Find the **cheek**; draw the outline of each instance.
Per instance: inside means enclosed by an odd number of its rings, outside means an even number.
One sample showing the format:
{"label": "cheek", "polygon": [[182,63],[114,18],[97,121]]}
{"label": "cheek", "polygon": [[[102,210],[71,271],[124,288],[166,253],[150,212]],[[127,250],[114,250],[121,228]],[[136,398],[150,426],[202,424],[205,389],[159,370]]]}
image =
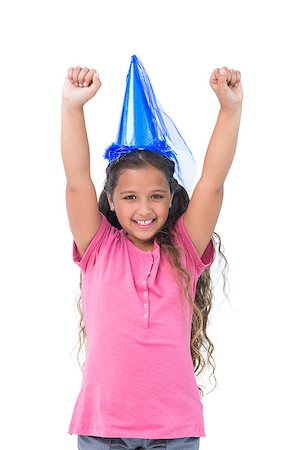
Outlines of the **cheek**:
{"label": "cheek", "polygon": [[158,211],[162,214],[164,215],[168,215],[169,209],[169,202],[167,201],[162,204],[158,205],[157,210]]}
{"label": "cheek", "polygon": [[134,205],[129,203],[119,203],[118,206],[118,211],[119,215],[121,215],[126,216],[131,214],[134,209]]}

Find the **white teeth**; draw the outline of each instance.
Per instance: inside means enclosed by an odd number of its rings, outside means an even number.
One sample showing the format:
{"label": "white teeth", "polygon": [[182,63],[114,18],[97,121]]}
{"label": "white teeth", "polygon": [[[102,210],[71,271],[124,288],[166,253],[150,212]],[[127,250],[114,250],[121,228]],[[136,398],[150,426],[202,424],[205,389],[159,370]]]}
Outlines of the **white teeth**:
{"label": "white teeth", "polygon": [[145,221],[136,221],[138,224],[143,225],[147,225],[151,223],[152,221],[153,220],[149,220]]}

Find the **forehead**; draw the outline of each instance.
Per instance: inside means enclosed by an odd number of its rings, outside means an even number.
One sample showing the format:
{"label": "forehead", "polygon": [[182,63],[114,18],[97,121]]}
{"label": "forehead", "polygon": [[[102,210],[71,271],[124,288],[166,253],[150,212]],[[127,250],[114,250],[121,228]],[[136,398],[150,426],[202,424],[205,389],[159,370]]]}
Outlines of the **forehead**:
{"label": "forehead", "polygon": [[150,165],[144,168],[130,169],[125,169],[121,172],[116,189],[121,190],[127,189],[128,190],[133,190],[140,189],[138,190],[159,189],[168,189],[168,181],[164,173],[160,170]]}

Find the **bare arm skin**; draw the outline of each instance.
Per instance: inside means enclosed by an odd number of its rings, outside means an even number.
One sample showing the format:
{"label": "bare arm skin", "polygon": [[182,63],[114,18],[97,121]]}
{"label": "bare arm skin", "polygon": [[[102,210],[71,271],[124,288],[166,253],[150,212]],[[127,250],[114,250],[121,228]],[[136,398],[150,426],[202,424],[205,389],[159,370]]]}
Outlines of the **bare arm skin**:
{"label": "bare arm skin", "polygon": [[[83,106],[82,102],[87,97],[74,100],[72,96],[72,92],[78,93],[68,77],[65,82],[61,107],[61,151],[66,178],[66,202],[69,224],[80,255],[82,257],[92,239],[101,225],[101,216],[99,211],[96,191],[90,175],[90,159],[88,139],[85,124]],[[73,80],[80,80],[80,71],[72,70]],[[91,75],[89,71],[86,75],[88,81],[88,74],[90,74],[90,82],[95,70]],[[79,87],[76,89],[89,89],[88,87],[84,88]]]}
{"label": "bare arm skin", "polygon": [[220,75],[219,69],[216,69],[211,76],[211,84],[220,102],[221,106],[214,130],[206,152],[202,173],[193,193],[184,218],[184,223],[188,233],[192,240],[200,257],[202,256],[213,234],[220,212],[223,200],[224,190],[224,183],[232,163],[236,148],[241,115],[243,94],[242,88],[240,82],[240,72],[232,70],[226,72],[224,76]]}

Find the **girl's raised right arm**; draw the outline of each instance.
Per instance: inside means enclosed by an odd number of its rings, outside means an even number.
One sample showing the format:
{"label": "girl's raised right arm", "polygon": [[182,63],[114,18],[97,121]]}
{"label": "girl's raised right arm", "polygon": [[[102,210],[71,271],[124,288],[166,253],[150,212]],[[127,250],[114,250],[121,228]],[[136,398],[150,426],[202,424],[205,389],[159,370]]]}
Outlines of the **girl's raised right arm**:
{"label": "girl's raised right arm", "polygon": [[101,85],[97,72],[93,69],[83,68],[78,66],[68,68],[68,75],[65,81],[62,92],[61,117],[61,149],[64,168],[66,176],[66,203],[68,216],[70,227],[80,255],[83,255],[92,239],[101,225],[101,216],[99,212],[97,196],[95,188],[90,175],[90,162],[89,147],[84,117],[83,107],[85,103],[95,95]]}

